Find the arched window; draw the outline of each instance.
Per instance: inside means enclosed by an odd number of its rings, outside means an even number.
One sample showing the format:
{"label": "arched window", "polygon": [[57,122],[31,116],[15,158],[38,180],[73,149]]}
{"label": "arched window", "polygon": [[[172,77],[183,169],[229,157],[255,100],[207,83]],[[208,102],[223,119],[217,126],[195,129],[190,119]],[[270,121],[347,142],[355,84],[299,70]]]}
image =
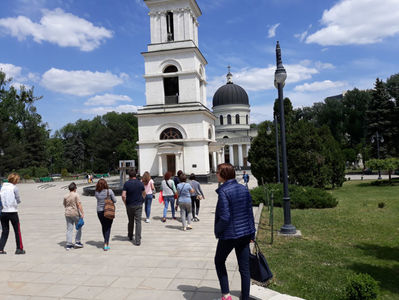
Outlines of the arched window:
{"label": "arched window", "polygon": [[160,138],[162,140],[177,139],[181,139],[183,138],[181,132],[175,128],[167,128],[161,133]]}
{"label": "arched window", "polygon": [[[177,104],[178,102],[179,90],[179,84],[178,77],[176,76],[174,77],[164,77],[163,80],[164,86],[165,104]],[[178,72],[178,71],[177,67],[173,65],[170,65],[164,69],[164,73],[173,73]]]}
{"label": "arched window", "polygon": [[220,120],[220,125],[223,125],[223,117],[221,114],[219,118]]}
{"label": "arched window", "polygon": [[227,116],[227,124],[230,124],[228,125],[232,124],[232,119],[230,114],[228,115]]}
{"label": "arched window", "polygon": [[178,71],[177,67],[173,65],[170,65],[165,68],[163,73],[171,73],[178,72]]}
{"label": "arched window", "polygon": [[246,115],[246,124],[249,124],[249,117],[250,116]]}
{"label": "arched window", "polygon": [[212,139],[212,130],[210,127],[208,130],[208,138],[211,139]]}
{"label": "arched window", "polygon": [[240,118],[239,114],[236,114],[235,119],[236,124],[240,124]]}

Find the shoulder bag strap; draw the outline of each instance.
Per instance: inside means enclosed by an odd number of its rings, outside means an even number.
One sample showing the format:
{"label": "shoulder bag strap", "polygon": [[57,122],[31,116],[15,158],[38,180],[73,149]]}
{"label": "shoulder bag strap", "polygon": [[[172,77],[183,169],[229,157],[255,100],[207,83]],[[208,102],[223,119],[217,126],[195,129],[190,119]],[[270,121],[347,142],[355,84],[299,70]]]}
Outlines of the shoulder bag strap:
{"label": "shoulder bag strap", "polygon": [[168,187],[172,192],[173,193],[174,193],[173,189],[169,186],[168,181],[169,180],[165,180],[166,184]]}

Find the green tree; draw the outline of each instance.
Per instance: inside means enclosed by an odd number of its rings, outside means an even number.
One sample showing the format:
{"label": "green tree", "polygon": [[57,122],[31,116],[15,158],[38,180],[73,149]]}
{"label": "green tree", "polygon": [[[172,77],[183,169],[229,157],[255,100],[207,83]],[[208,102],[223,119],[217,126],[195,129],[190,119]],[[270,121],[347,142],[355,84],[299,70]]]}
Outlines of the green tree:
{"label": "green tree", "polygon": [[24,86],[20,86],[19,91],[11,85],[12,79],[6,79],[6,74],[0,71],[0,143],[2,152],[4,155],[0,157],[0,174],[13,170],[31,166],[34,167],[43,167],[47,164],[46,160],[44,148],[48,134],[46,129],[46,125],[42,123],[41,116],[37,113],[34,102],[42,98],[34,96],[34,92],[33,88],[27,90]]}
{"label": "green tree", "polygon": [[[377,132],[384,138],[384,142],[380,146],[380,152],[383,157],[387,155],[393,155],[393,124],[392,120],[394,115],[394,109],[395,105],[387,91],[384,83],[377,77],[374,89],[372,91],[372,98],[369,107],[367,111],[367,119],[368,139]],[[375,149],[373,153],[374,153],[374,157],[378,156],[376,154],[377,150]]]}
{"label": "green tree", "polygon": [[[298,121],[295,120],[296,113],[288,108],[293,106],[287,98],[287,118],[288,122],[287,127],[287,156],[289,176],[289,181],[295,184],[318,187],[324,187],[329,184],[336,186],[342,185],[344,174],[344,159],[339,145],[334,139],[327,127],[317,128],[309,121],[302,119]],[[249,157],[252,172],[261,184],[261,177],[266,182],[276,182],[276,159],[275,134],[275,129],[271,122],[267,122],[260,123],[258,135],[253,141],[249,153]],[[267,129],[272,128],[271,132]]]}
{"label": "green tree", "polygon": [[379,170],[383,170],[388,171],[389,177],[389,182],[391,182],[391,176],[393,172],[397,169],[399,169],[399,159],[395,158],[388,158],[386,159],[371,159],[367,161],[367,166],[372,169]]}

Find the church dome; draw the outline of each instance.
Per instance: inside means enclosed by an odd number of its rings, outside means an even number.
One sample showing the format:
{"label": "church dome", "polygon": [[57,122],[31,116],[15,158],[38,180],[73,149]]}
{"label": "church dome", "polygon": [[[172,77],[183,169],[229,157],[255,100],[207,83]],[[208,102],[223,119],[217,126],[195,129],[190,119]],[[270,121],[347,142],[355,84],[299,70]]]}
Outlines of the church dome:
{"label": "church dome", "polygon": [[222,105],[239,104],[245,105],[249,105],[249,101],[248,96],[245,90],[241,86],[237,85],[232,82],[232,74],[229,72],[226,77],[227,77],[227,83],[223,86],[218,89],[214,95],[213,100],[213,107]]}

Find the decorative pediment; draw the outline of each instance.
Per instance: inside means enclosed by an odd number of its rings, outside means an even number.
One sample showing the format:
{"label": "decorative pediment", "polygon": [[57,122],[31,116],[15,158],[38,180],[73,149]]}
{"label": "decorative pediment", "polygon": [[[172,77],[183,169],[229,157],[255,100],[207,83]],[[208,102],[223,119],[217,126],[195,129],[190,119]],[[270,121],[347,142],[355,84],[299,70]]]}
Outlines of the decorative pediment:
{"label": "decorative pediment", "polygon": [[166,143],[161,143],[157,146],[158,152],[158,154],[179,154],[183,152],[183,143],[176,143],[164,142]]}

